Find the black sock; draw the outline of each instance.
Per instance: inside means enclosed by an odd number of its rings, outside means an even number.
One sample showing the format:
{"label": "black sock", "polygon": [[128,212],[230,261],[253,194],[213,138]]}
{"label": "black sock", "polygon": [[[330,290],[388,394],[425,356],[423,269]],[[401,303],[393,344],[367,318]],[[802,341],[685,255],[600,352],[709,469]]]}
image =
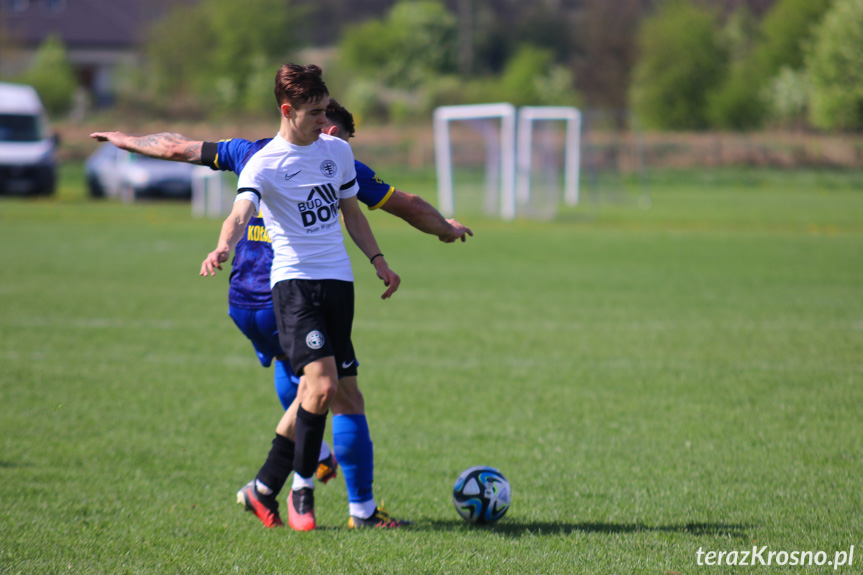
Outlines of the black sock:
{"label": "black sock", "polygon": [[302,477],[309,478],[315,474],[318,466],[321,444],[324,434],[328,412],[319,415],[307,411],[299,405],[296,422],[296,449],[293,462],[295,471]]}
{"label": "black sock", "polygon": [[293,463],[295,455],[295,446],[294,442],[283,436],[276,434],[270,451],[264,464],[258,473],[256,479],[268,487],[273,490],[273,495],[278,495],[285,483],[293,468]]}

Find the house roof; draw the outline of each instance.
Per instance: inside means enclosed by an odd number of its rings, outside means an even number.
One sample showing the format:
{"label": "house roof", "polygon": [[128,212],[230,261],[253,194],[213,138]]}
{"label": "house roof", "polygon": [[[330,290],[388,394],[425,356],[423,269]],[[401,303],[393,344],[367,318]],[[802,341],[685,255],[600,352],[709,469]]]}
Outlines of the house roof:
{"label": "house roof", "polygon": [[130,48],[137,45],[143,38],[149,25],[174,4],[188,3],[194,0],[0,0],[0,18],[3,28],[15,42],[28,46],[36,46],[49,36],[59,36],[68,48]]}

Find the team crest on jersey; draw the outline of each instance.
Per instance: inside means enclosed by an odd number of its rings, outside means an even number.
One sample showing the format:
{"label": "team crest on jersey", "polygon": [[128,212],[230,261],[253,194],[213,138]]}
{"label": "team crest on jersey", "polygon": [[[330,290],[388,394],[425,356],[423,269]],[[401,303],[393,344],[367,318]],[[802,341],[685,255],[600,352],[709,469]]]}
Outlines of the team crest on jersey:
{"label": "team crest on jersey", "polygon": [[331,160],[327,159],[322,162],[320,168],[321,172],[324,176],[331,177],[335,176],[337,171],[337,167],[335,163]]}
{"label": "team crest on jersey", "polygon": [[317,330],[313,330],[307,334],[306,339],[306,344],[309,348],[317,350],[323,347],[325,339],[323,334]]}

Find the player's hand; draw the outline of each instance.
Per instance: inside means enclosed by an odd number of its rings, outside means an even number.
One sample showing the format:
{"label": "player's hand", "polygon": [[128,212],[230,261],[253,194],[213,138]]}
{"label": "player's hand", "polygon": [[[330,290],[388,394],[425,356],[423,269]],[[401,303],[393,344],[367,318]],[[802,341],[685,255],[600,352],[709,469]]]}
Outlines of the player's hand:
{"label": "player's hand", "polygon": [[204,277],[209,276],[214,276],[216,272],[215,270],[222,270],[221,264],[228,260],[229,252],[223,249],[216,249],[208,254],[201,264],[200,275]]}
{"label": "player's hand", "polygon": [[374,265],[378,276],[388,288],[381,296],[382,299],[388,299],[398,288],[400,284],[400,276],[390,269],[383,256],[375,259]]}
{"label": "player's hand", "polygon": [[445,243],[452,243],[459,239],[465,243],[467,235],[473,236],[473,233],[471,229],[465,226],[455,219],[448,219],[447,222],[451,227],[450,231],[439,236],[440,240]]}
{"label": "player's hand", "polygon": [[122,147],[122,145],[128,136],[121,132],[95,132],[90,134],[90,137],[100,142],[109,142],[118,147]]}

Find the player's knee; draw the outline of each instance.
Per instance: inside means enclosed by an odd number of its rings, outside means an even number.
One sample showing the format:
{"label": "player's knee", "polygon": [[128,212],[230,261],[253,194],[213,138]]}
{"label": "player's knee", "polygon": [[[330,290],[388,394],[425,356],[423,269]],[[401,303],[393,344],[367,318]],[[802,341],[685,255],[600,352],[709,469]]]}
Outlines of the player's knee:
{"label": "player's knee", "polygon": [[[326,410],[332,402],[336,395],[339,387],[339,382],[334,361],[323,360],[310,363],[305,367],[300,386],[300,390],[303,406],[311,406],[316,410]],[[305,393],[303,387],[307,388]]]}
{"label": "player's knee", "polygon": [[331,404],[333,400],[337,395],[338,386],[336,381],[327,381],[325,385],[321,388],[319,393],[322,401],[327,405]]}
{"label": "player's knee", "polygon": [[320,378],[312,385],[310,381],[309,388],[303,400],[303,406],[308,405],[312,406],[315,412],[321,412],[329,408],[330,404],[332,403],[338,392],[338,387],[337,380],[329,378]]}

